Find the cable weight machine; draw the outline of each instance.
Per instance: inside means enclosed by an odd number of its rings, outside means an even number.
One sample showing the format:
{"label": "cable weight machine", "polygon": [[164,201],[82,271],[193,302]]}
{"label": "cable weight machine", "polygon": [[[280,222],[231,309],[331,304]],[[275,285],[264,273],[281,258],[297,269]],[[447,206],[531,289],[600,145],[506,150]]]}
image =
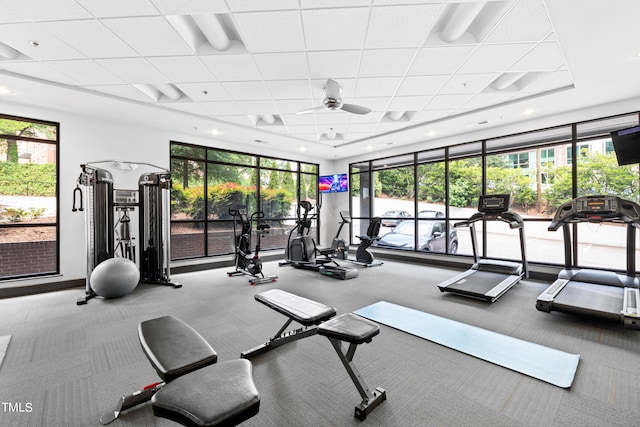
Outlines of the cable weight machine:
{"label": "cable weight machine", "polygon": [[[112,258],[125,258],[136,264],[140,274],[140,283],[167,285],[180,288],[182,284],[170,282],[170,201],[171,175],[169,171],[150,164],[108,160],[82,164],[76,187],[73,193],[73,211],[84,211],[85,216],[86,260],[87,264],[85,294],[77,300],[78,306],[99,295],[92,286],[91,277],[94,270],[101,263]],[[115,181],[129,189],[114,189]],[[132,174],[138,169],[144,171],[140,176]],[[140,242],[139,253],[136,241]],[[137,184],[137,190],[131,189]],[[138,215],[132,213],[137,209]]]}

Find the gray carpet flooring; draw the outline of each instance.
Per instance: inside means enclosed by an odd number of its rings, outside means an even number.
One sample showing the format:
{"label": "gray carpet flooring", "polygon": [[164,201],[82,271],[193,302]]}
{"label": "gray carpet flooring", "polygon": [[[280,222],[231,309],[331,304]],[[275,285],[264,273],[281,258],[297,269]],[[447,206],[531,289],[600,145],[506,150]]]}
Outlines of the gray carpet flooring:
{"label": "gray carpet flooring", "polygon": [[[358,347],[354,360],[369,386],[386,388],[388,399],[362,423],[352,416],[360,397],[326,337],[316,336],[292,343],[253,359],[255,381],[262,397],[260,413],[246,422],[246,426],[580,426],[638,426],[640,415],[640,333],[623,329],[622,325],[556,313],[539,313],[535,308],[535,299],[549,284],[530,280],[523,281],[493,304],[439,292],[436,284],[458,273],[452,270],[389,261],[379,268],[361,268],[358,279],[342,281],[270,262],[265,264],[265,272],[280,275],[279,282],[251,287],[243,277],[226,277],[227,268],[173,276],[184,285],[181,289],[141,284],[131,295],[115,300],[92,299],[87,306],[76,306],[75,301],[84,291],[79,289],[0,300],[0,335],[13,335],[0,374],[0,426],[99,426],[99,415],[111,409],[121,395],[158,380],[136,340],[138,322],[163,315],[178,316],[199,331],[215,348],[221,360],[235,359],[244,351],[267,340],[284,322],[284,317],[252,299],[254,294],[266,289],[278,288],[337,307],[338,313],[349,312],[383,300],[582,356],[572,388],[563,389],[385,326],[372,342]],[[112,426],[174,426],[170,421],[154,417],[148,405],[122,415]]]}

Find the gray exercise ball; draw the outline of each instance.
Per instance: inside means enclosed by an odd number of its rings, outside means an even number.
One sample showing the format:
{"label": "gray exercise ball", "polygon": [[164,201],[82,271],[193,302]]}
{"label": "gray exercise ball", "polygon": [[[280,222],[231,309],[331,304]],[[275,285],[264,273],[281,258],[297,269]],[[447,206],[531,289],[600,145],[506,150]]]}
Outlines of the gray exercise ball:
{"label": "gray exercise ball", "polygon": [[110,258],[97,265],[91,274],[90,279],[91,287],[96,294],[105,298],[116,298],[126,295],[135,289],[140,279],[140,274],[137,265],[129,259],[123,258]]}

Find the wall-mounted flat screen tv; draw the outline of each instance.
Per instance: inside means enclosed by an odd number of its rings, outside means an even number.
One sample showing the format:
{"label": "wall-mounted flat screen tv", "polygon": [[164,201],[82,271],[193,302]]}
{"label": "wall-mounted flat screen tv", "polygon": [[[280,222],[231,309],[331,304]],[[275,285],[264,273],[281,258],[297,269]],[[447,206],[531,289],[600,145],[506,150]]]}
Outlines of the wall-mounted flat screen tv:
{"label": "wall-mounted flat screen tv", "polygon": [[318,183],[320,193],[325,193],[348,192],[348,179],[347,174],[335,174],[333,175],[320,176]]}
{"label": "wall-mounted flat screen tv", "polygon": [[612,140],[619,166],[640,163],[640,126],[611,132]]}

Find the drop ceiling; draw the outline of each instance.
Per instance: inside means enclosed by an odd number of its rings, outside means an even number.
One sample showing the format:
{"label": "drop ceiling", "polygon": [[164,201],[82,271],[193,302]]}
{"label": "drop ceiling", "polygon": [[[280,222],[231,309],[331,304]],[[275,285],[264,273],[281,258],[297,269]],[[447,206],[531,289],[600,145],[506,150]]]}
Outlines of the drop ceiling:
{"label": "drop ceiling", "polygon": [[[478,126],[492,127],[527,120],[521,113],[527,109],[542,117],[635,97],[639,95],[640,31],[634,20],[640,13],[640,3],[634,0],[569,2],[565,0],[415,1],[373,0],[111,0],[0,0],[0,85],[12,91],[0,101],[49,106],[68,110],[131,120],[158,127],[171,126],[250,146],[258,139],[282,151],[304,151],[323,158],[351,156],[391,144],[399,146],[423,142],[437,145],[439,138],[471,131]],[[295,113],[323,105],[325,83],[330,77],[342,86],[342,102],[368,107],[372,112],[362,115],[324,109],[301,115]]]}

